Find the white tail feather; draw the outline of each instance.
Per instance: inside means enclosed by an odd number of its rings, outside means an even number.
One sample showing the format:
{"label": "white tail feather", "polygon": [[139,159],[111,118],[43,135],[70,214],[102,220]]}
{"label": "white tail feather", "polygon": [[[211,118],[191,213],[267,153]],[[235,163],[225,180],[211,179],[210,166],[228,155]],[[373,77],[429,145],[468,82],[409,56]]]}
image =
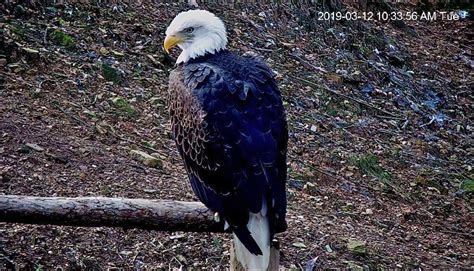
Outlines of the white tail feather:
{"label": "white tail feather", "polygon": [[247,226],[252,236],[260,248],[263,255],[255,255],[248,251],[246,247],[242,244],[234,233],[234,244],[235,254],[239,263],[241,263],[245,270],[267,270],[269,264],[270,252],[270,233],[268,217],[266,215],[266,205],[265,208],[265,212],[256,213],[250,213],[249,220]]}

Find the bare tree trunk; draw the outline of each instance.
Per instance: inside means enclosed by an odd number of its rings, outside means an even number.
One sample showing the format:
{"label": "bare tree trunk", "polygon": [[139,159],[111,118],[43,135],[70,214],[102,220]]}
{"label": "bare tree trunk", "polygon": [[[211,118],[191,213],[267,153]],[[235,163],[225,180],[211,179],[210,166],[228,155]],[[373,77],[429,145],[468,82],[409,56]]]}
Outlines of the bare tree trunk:
{"label": "bare tree trunk", "polygon": [[140,199],[108,198],[97,197],[81,198],[47,197],[40,197],[9,195],[0,195],[0,222],[35,224],[43,224],[92,227],[98,226],[132,228],[165,231],[212,232],[223,232],[223,222],[215,222],[213,213],[202,204],[197,202],[188,202]]}

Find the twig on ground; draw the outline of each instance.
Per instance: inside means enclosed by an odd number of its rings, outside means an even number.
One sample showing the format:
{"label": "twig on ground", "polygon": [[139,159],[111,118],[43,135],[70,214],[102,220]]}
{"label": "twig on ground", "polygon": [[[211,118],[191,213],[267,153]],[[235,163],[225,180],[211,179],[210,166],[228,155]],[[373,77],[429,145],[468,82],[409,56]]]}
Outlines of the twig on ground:
{"label": "twig on ground", "polygon": [[378,107],[370,104],[367,102],[357,98],[353,97],[347,95],[331,89],[326,86],[317,84],[308,80],[298,77],[290,75],[290,79],[291,78],[307,85],[311,87],[318,88],[325,90],[331,93],[344,98],[351,100],[367,107],[375,110],[400,120],[405,120],[405,118]]}
{"label": "twig on ground", "polygon": [[47,35],[49,27],[46,27],[45,32],[43,37],[43,41],[46,46],[48,44],[47,39]]}
{"label": "twig on ground", "polygon": [[306,65],[318,71],[325,73],[327,73],[328,72],[324,69],[320,67],[316,66],[312,64],[300,57],[294,54],[288,54],[292,57],[296,59]]}
{"label": "twig on ground", "polygon": [[73,114],[67,111],[61,107],[59,102],[58,101],[54,101],[50,104],[52,104],[52,106],[65,114],[70,117],[77,122],[82,125],[86,127],[90,127],[90,125],[84,121],[77,117]]}
{"label": "twig on ground", "polygon": [[268,52],[272,52],[275,50],[263,48],[254,48],[255,50],[260,51]]}

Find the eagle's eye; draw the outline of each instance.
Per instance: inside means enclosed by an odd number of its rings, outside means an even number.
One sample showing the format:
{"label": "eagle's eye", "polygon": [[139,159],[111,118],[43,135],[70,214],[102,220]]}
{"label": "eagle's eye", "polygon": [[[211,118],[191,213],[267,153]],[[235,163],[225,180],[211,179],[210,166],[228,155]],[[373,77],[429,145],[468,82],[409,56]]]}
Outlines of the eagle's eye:
{"label": "eagle's eye", "polygon": [[191,33],[195,30],[194,27],[187,27],[189,28],[185,28],[184,31],[184,32],[189,33]]}

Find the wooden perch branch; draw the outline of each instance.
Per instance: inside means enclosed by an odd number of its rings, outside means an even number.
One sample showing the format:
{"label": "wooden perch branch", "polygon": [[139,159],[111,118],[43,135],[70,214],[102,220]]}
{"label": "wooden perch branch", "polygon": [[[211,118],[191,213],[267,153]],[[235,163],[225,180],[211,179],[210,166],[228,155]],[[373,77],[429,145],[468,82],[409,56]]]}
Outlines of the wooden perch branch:
{"label": "wooden perch branch", "polygon": [[135,228],[152,230],[167,231],[210,232],[223,232],[224,227],[222,222],[218,223],[214,219],[214,214],[201,203],[194,202],[115,198],[93,197],[76,198],[54,197],[40,197],[9,195],[0,195],[0,222],[73,226],[94,227],[102,226],[109,227]]}
{"label": "wooden perch branch", "polygon": [[[194,202],[115,198],[93,197],[74,198],[56,197],[43,197],[8,195],[0,195],[0,222],[72,226],[93,227],[118,227],[165,231],[214,232],[224,232],[223,222],[215,222],[214,214],[201,203]],[[270,264],[267,270],[272,271],[279,270],[279,256],[278,243],[274,241],[270,253]],[[236,271],[245,270],[239,262],[232,246],[231,251],[231,270]]]}

